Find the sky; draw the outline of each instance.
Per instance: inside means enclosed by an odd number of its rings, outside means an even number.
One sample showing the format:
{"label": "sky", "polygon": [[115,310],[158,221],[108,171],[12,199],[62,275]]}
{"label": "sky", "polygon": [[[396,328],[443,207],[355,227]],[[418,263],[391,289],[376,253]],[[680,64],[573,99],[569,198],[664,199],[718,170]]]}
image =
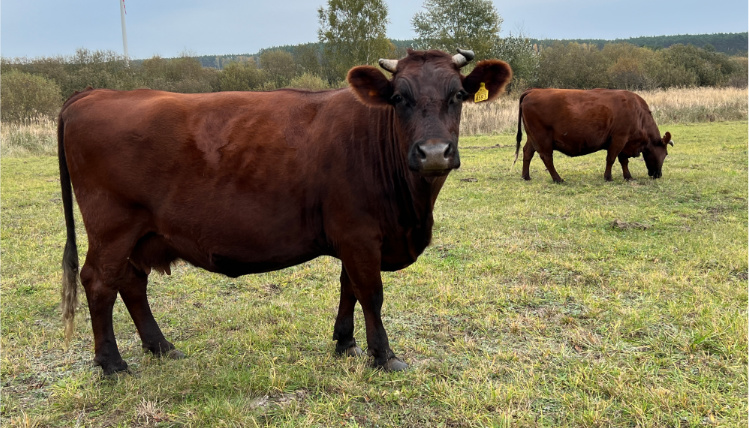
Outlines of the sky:
{"label": "sky", "polygon": [[[146,59],[157,55],[165,58],[191,55],[251,54],[270,47],[317,42],[319,23],[317,9],[327,5],[327,0],[280,0],[274,1],[224,0],[125,0],[128,53],[131,59]],[[503,19],[500,36],[522,34],[526,37],[542,39],[617,39],[641,36],[748,32],[749,13],[747,0],[534,0],[494,1],[494,6]],[[78,49],[113,51],[120,54],[124,52],[119,0],[2,0],[0,7],[0,55],[6,58],[71,56]],[[385,0],[388,7],[388,38],[404,40],[416,38],[410,19],[423,8],[424,0]]]}

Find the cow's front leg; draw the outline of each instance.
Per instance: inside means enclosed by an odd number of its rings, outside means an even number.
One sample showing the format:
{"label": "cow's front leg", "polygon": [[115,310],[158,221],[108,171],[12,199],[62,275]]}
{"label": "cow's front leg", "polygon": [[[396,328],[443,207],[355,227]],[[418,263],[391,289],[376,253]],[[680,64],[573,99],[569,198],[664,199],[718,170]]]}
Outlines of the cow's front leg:
{"label": "cow's front leg", "polygon": [[340,281],[341,285],[340,301],[337,316],[334,328],[333,339],[337,341],[336,348],[336,353],[340,355],[353,356],[360,356],[363,352],[357,345],[354,336],[354,310],[357,300],[349,277],[344,267],[341,273]]}
{"label": "cow's front leg", "polygon": [[373,357],[373,366],[391,371],[405,370],[408,366],[395,356],[389,345],[389,341],[381,319],[381,311],[384,297],[380,269],[380,264],[379,248],[369,251],[361,248],[349,251],[342,256],[343,268],[347,275],[354,295],[361,305],[365,320],[368,349],[368,355]]}

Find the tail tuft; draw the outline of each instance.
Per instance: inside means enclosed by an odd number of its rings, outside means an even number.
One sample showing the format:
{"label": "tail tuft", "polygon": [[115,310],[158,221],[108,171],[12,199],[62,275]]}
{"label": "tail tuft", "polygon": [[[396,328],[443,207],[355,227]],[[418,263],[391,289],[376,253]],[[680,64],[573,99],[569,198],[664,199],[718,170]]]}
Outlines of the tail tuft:
{"label": "tail tuft", "polygon": [[78,260],[77,251],[70,251],[70,247],[66,244],[63,260],[63,273],[61,295],[61,306],[63,319],[65,330],[65,347],[68,348],[75,328],[75,312],[78,306]]}

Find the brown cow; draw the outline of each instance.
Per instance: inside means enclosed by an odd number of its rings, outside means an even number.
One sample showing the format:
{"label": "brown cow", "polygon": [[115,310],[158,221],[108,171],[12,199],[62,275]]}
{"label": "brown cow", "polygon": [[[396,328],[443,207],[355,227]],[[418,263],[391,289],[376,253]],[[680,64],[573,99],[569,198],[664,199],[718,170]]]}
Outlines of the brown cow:
{"label": "brown cow", "polygon": [[629,91],[600,89],[588,90],[542,89],[529,89],[520,96],[517,140],[515,161],[517,161],[522,135],[522,124],[526,129],[527,141],[523,149],[523,161],[522,178],[530,181],[529,166],[535,152],[538,152],[553,180],[558,183],[564,182],[553,166],[553,150],[559,151],[568,156],[579,156],[606,149],[607,155],[604,177],[606,181],[612,181],[611,168],[618,156],[626,180],[632,180],[628,167],[629,158],[643,155],[650,177],[659,178],[662,174],[662,166],[667,153],[666,144],[673,144],[670,133],[661,136],[646,102],[639,96]]}
{"label": "brown cow", "polygon": [[376,367],[397,371],[408,367],[392,352],[381,318],[383,287],[380,272],[401,269],[413,263],[431,241],[434,202],[450,171],[460,166],[458,142],[462,103],[486,84],[490,99],[498,95],[511,77],[511,67],[499,60],[481,61],[467,77],[459,71],[474,55],[468,50],[452,56],[440,51],[410,51],[402,60],[380,60],[382,67],[393,73],[391,80],[373,66],[357,66],[348,72],[349,88],[317,92],[293,90],[199,94],[179,94],[150,90],[121,91],[91,90],[74,95],[64,105],[58,120],[59,158],[67,238],[63,261],[63,312],[68,340],[72,332],[78,263],[73,216],[71,182],[88,235],[89,250],[79,275],[87,296],[95,342],[95,361],[107,374],[128,369],[120,355],[113,330],[112,309],[119,292],[136,326],[144,349],[157,355],[182,356],[164,337],[153,317],[146,295],[147,279],[152,269],[169,273],[170,264],[180,258],[200,268],[233,276],[283,269],[326,254],[342,260],[340,303],[333,333],[337,354],[361,355],[354,337],[353,310],[358,300],[364,313],[368,351]]}

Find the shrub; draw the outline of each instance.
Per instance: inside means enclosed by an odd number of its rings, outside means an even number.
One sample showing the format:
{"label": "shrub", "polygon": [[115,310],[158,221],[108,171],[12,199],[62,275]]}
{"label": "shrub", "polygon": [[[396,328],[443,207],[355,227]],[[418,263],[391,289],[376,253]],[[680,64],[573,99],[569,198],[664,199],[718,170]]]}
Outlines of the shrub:
{"label": "shrub", "polygon": [[535,51],[532,42],[521,34],[517,36],[510,34],[509,37],[504,38],[496,47],[493,57],[506,61],[511,66],[513,73],[513,77],[508,87],[509,91],[521,91],[530,87],[537,79],[539,64],[539,54]]}
{"label": "shrub", "polygon": [[265,80],[264,72],[258,69],[254,60],[244,62],[234,62],[227,64],[221,72],[218,81],[219,91],[246,91],[255,90],[261,87]]}
{"label": "shrub", "polygon": [[185,93],[199,93],[210,92],[219,86],[219,78],[217,70],[203,67],[198,59],[185,56],[173,59],[166,59],[156,56],[142,62],[140,74],[143,86],[154,89]]}
{"label": "shrub", "polygon": [[305,73],[301,75],[292,79],[287,87],[302,89],[313,90],[322,90],[330,88],[325,80],[316,75]]}
{"label": "shrub", "polygon": [[291,53],[279,50],[264,51],[260,56],[260,67],[268,78],[274,82],[276,87],[285,87],[295,75],[297,68]]}
{"label": "shrub", "polygon": [[647,73],[644,64],[655,55],[653,51],[645,48],[640,48],[628,43],[614,43],[610,44],[606,44],[600,52],[608,66],[607,72],[611,88],[634,90],[650,89],[654,86],[653,79]]}
{"label": "shrub", "polygon": [[595,45],[555,42],[553,45],[542,50],[539,59],[539,67],[537,87],[572,88],[587,89],[610,87],[606,70],[606,60]]}
{"label": "shrub", "polygon": [[60,88],[54,81],[43,77],[16,70],[11,71],[0,74],[0,108],[2,121],[21,123],[27,123],[44,119],[53,119],[61,109],[62,99]]}
{"label": "shrub", "polygon": [[748,59],[745,57],[732,57],[731,61],[733,64],[733,71],[728,77],[726,84],[729,86],[737,88],[747,88],[748,84],[749,72],[749,68]]}

